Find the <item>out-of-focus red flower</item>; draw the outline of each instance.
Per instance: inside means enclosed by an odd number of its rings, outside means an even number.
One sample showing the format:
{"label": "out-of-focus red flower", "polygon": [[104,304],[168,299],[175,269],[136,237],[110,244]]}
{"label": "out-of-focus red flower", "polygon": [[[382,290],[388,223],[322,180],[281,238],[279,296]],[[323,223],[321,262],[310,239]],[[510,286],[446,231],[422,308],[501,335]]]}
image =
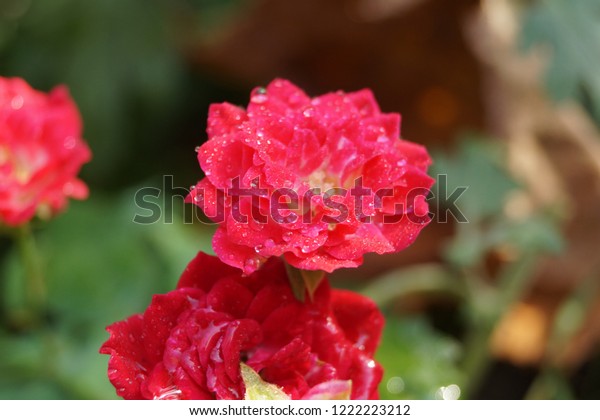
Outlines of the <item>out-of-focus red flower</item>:
{"label": "out-of-focus red flower", "polygon": [[381,254],[399,251],[411,244],[429,220],[426,197],[433,180],[425,173],[432,160],[423,146],[399,139],[400,114],[381,112],[370,89],[347,94],[340,92],[310,98],[301,90],[286,80],[274,80],[266,89],[258,88],[252,92],[247,110],[225,103],[211,105],[208,119],[208,141],[198,149],[198,159],[206,177],[195,186],[188,199],[202,208],[208,217],[220,224],[212,242],[214,250],[223,261],[250,274],[270,256],[283,256],[288,263],[299,269],[332,271],[341,267],[355,267],[361,264],[364,253],[375,252]]}
{"label": "out-of-focus red flower", "polygon": [[82,199],[87,197],[88,190],[85,184],[76,178],[81,166],[91,158],[90,150],[81,137],[82,125],[78,110],[65,87],[57,87],[48,94],[32,89],[22,78],[0,78],[0,224],[14,226],[27,222],[38,213],[42,215],[54,214],[65,207],[68,197]]}
{"label": "out-of-focus red flower", "polygon": [[379,341],[384,318],[373,302],[353,292],[331,290],[327,281],[322,281],[311,302],[301,303],[293,297],[283,263],[279,258],[272,258],[250,276],[243,276],[241,271],[223,263],[214,257],[201,253],[186,267],[176,290],[164,295],[156,295],[145,312],[109,326],[110,338],[99,351],[110,356],[108,374],[119,395],[127,399],[244,399],[245,386],[240,373],[240,363],[245,363],[258,373],[265,382],[278,386],[293,399],[312,398],[343,393],[344,381],[351,381],[351,399],[374,399],[378,397],[377,388],[382,376],[382,369],[372,358]]}

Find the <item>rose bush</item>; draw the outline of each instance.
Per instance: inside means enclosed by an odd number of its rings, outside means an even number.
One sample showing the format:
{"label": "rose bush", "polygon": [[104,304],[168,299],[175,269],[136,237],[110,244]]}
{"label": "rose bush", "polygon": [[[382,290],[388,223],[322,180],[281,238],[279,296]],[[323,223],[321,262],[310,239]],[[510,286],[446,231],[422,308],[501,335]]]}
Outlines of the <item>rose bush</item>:
{"label": "rose bush", "polygon": [[76,177],[82,165],[90,160],[91,154],[89,148],[81,138],[82,125],[78,110],[65,87],[57,87],[48,94],[34,90],[22,78],[0,78],[0,223],[11,226],[19,225],[28,221],[37,213],[43,215],[51,215],[64,208],[68,197],[80,199],[85,198],[88,193],[86,185]]}
{"label": "rose bush", "polygon": [[352,399],[373,399],[378,397],[377,387],[382,375],[382,369],[372,358],[380,339],[383,317],[373,302],[353,292],[330,290],[328,282],[323,280],[311,302],[301,303],[293,297],[283,263],[279,258],[272,258],[250,276],[243,276],[241,271],[225,264],[214,257],[200,253],[186,268],[175,290],[163,295],[156,295],[145,312],[109,326],[110,337],[99,352],[109,354],[109,378],[119,395],[127,399],[244,399],[245,387],[240,371],[242,361],[259,374],[263,381],[277,386],[291,398],[319,398],[325,395],[340,394],[347,386]]}
{"label": "rose bush", "polygon": [[431,161],[425,147],[399,139],[399,114],[381,112],[370,89],[346,94],[339,91],[310,99],[302,90],[285,80],[275,80],[265,89],[254,89],[246,110],[228,103],[214,104],[210,107],[208,121],[208,141],[198,149],[198,160],[206,176],[192,190],[188,199],[202,208],[208,217],[220,224],[212,242],[215,252],[226,263],[252,274],[269,256],[283,256],[288,263],[299,269],[332,271],[341,267],[355,267],[361,264],[364,253],[375,252],[381,254],[399,251],[411,244],[429,220],[426,196],[433,181],[426,173]]}

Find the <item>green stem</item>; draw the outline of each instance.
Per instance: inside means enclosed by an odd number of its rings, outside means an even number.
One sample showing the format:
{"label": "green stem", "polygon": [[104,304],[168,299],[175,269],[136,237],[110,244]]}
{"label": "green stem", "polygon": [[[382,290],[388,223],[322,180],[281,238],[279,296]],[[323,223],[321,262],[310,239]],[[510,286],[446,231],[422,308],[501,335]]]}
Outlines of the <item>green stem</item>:
{"label": "green stem", "polygon": [[[529,285],[528,281],[534,268],[537,257],[534,253],[529,253],[510,265],[501,274],[498,286],[498,295],[493,299],[489,308],[475,304],[475,316],[479,317],[465,345],[464,356],[464,370],[467,380],[465,387],[465,395],[472,397],[473,392],[480,383],[487,370],[491,357],[489,350],[489,341],[495,326],[508,308],[522,297],[524,291]],[[490,302],[486,299],[486,307]]]}
{"label": "green stem", "polygon": [[44,279],[41,259],[37,247],[34,235],[29,224],[25,224],[19,228],[16,235],[21,258],[25,271],[25,294],[27,306],[32,315],[36,316],[43,310],[46,304],[46,287]]}
{"label": "green stem", "polygon": [[383,275],[370,283],[368,286],[361,290],[361,294],[365,295],[372,299],[380,307],[385,307],[396,300],[402,298],[416,294],[429,293],[439,293],[451,296],[459,300],[465,300],[465,291],[463,286],[459,280],[442,265],[432,263],[430,264],[422,264],[388,273]]}

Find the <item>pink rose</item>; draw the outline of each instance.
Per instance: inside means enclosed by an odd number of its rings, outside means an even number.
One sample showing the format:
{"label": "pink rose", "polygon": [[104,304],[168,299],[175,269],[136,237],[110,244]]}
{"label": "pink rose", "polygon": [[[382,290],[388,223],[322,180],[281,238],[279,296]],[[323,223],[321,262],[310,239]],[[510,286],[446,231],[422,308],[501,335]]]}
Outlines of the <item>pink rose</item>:
{"label": "pink rose", "polygon": [[338,268],[360,266],[364,253],[375,252],[381,254],[399,251],[411,244],[429,220],[426,198],[433,181],[425,172],[432,161],[424,147],[399,139],[400,115],[382,113],[369,89],[347,94],[340,92],[310,98],[301,90],[286,80],[275,80],[265,89],[257,88],[252,93],[247,110],[225,103],[210,106],[208,122],[208,141],[199,148],[198,159],[206,177],[197,184],[188,198],[199,206],[219,227],[213,239],[214,250],[223,262],[252,274],[269,256],[282,256],[289,264],[300,269],[332,271]]}
{"label": "pink rose", "polygon": [[350,291],[331,290],[326,280],[320,284],[311,302],[300,303],[292,294],[282,259],[272,258],[250,276],[243,276],[242,272],[221,262],[215,257],[199,253],[184,271],[176,290],[163,295],[156,295],[145,312],[108,326],[110,337],[99,352],[110,355],[108,374],[119,395],[128,399],[244,399],[245,386],[241,373],[242,362],[258,373],[263,381],[276,386],[292,399],[317,398],[347,394],[353,399],[378,399],[377,387],[382,377],[382,368],[372,359],[381,335],[383,316],[371,300]]}
{"label": "pink rose", "polygon": [[81,137],[81,119],[79,113],[66,88],[58,86],[48,94],[34,90],[20,78],[0,78],[0,223],[13,226],[27,222],[38,213],[45,215],[57,213],[65,207],[68,197],[83,199],[89,194],[86,185],[76,177],[81,166],[91,158],[90,150]]}

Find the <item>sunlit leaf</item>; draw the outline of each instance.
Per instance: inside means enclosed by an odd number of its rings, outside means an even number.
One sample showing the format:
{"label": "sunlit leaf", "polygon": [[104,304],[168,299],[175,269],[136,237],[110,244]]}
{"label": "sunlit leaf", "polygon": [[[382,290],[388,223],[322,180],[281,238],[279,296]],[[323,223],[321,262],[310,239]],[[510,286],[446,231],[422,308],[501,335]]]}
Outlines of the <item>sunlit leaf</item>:
{"label": "sunlit leaf", "polygon": [[265,382],[252,368],[242,362],[240,366],[242,378],[245,386],[245,400],[288,400],[291,398],[278,387],[276,385]]}

